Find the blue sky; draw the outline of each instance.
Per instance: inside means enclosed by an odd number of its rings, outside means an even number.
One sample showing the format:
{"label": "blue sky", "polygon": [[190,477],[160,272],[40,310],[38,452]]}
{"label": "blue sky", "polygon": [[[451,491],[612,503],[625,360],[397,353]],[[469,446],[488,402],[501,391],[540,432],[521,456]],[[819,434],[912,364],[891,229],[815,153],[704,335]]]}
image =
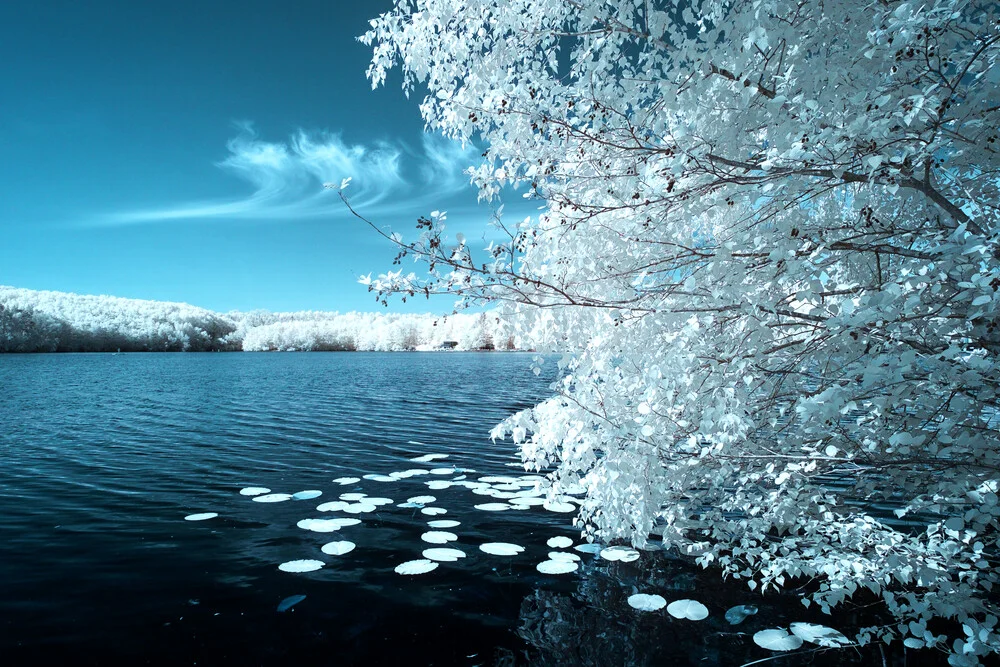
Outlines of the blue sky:
{"label": "blue sky", "polygon": [[[392,4],[382,1],[212,2],[176,0],[169,2],[1,2],[0,88],[5,92],[0,117],[0,285],[188,302],[217,310],[375,310],[379,308],[356,276],[390,269],[394,249],[346,212],[334,193],[322,190],[321,183],[352,176],[351,202],[370,217],[408,235],[417,217],[435,209],[448,210],[451,227],[473,238],[483,235],[490,208],[480,205],[460,169],[473,163],[478,153],[424,133],[416,99],[406,100],[395,77],[387,88],[372,91],[364,75],[370,51],[354,39],[367,28],[367,20]],[[451,302],[447,300],[391,305],[394,310],[448,310]],[[519,204],[519,218],[531,211]]]}

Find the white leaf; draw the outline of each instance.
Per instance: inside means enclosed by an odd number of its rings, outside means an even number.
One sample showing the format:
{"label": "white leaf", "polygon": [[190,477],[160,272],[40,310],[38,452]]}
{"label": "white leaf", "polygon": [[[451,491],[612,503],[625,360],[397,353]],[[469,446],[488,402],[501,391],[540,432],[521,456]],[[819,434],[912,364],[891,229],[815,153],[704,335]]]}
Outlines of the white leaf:
{"label": "white leaf", "polygon": [[709,614],[708,609],[702,604],[694,600],[686,599],[682,599],[670,603],[667,607],[667,612],[672,616],[676,618],[697,621],[707,618]]}
{"label": "white leaf", "polygon": [[801,647],[803,643],[802,639],[796,635],[790,634],[784,629],[765,629],[754,634],[753,639],[754,643],[763,648],[774,651],[789,651],[797,649]]}
{"label": "white leaf", "polygon": [[657,611],[666,606],[666,601],[662,596],[653,594],[633,594],[628,599],[628,604],[632,607],[640,611]]}

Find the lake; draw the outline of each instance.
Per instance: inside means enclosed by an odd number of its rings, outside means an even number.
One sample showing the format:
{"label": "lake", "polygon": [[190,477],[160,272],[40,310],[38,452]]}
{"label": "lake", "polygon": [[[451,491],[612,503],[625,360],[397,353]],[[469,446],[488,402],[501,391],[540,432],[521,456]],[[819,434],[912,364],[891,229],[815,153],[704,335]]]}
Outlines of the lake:
{"label": "lake", "polygon": [[[797,620],[832,624],[830,618],[804,609],[795,593],[762,597],[660,550],[645,552],[635,562],[611,562],[583,552],[577,572],[544,575],[535,568],[554,550],[545,543],[558,535],[580,542],[570,514],[532,505],[520,510],[487,511],[474,506],[508,501],[484,493],[531,489],[510,442],[490,442],[488,431],[499,419],[548,395],[556,364],[551,359],[539,377],[529,371],[532,355],[516,353],[155,354],[0,355],[0,662],[7,664],[234,664],[591,665],[738,665],[774,655],[751,642],[753,632]],[[637,591],[702,601],[710,617],[697,623],[631,609],[626,599]],[[467,555],[424,574],[400,575],[394,569],[430,548],[457,548]],[[767,664],[868,664],[873,654],[850,649],[789,656]],[[372,507],[318,511],[345,493],[392,500]],[[453,542],[432,544],[421,539],[431,521],[458,521]],[[736,627],[722,619],[728,606],[756,603],[762,611]],[[359,518],[332,533],[299,528],[303,519]],[[514,556],[487,555],[478,545],[513,542],[526,550]],[[322,570],[285,573],[278,565],[299,560],[322,560]],[[319,490],[319,497],[259,503],[254,497]],[[320,550],[331,541],[352,541],[357,548],[340,556]],[[250,486],[271,490],[258,496],[240,494]],[[205,521],[184,520],[198,513],[218,513]],[[845,614],[838,630],[861,621]],[[368,505],[354,495],[342,504]],[[891,653],[887,664],[903,664]]]}

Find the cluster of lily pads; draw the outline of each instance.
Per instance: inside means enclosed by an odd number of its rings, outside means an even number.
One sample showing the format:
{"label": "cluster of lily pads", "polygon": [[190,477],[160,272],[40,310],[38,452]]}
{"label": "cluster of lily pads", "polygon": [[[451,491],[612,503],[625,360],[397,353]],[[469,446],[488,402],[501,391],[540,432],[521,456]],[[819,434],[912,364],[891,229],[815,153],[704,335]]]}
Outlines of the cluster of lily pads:
{"label": "cluster of lily pads", "polygon": [[[446,509],[433,504],[438,500],[434,495],[416,495],[397,503],[392,499],[358,492],[339,494],[338,499],[321,503],[316,508],[317,512],[353,515],[302,519],[295,524],[301,529],[319,533],[330,533],[363,523],[354,516],[375,512],[387,506],[417,510],[429,519],[420,539],[431,546],[423,550],[420,558],[399,563],[393,570],[403,576],[421,575],[437,569],[440,563],[456,562],[468,555],[453,544],[459,541],[459,535],[448,531],[462,525],[458,520],[432,518],[448,513]],[[432,491],[463,487],[478,495],[490,497],[495,501],[473,505],[475,509],[488,512],[528,510],[535,507],[558,513],[575,512],[579,501],[572,496],[583,494],[583,488],[564,490],[564,495],[552,499],[541,487],[538,475],[506,476],[485,476],[472,481],[468,477],[474,470],[451,467],[430,468],[414,468],[388,474],[369,474],[362,477],[339,477],[332,481],[342,486],[356,485],[363,479],[380,483],[389,483],[422,476],[433,476],[423,483]],[[639,551],[626,546],[604,546],[592,543],[575,544],[570,537],[556,536],[547,540],[548,558],[535,566],[538,572],[551,575],[567,574],[578,570],[582,558],[575,552],[597,555],[605,561],[628,563],[640,559]],[[754,634],[753,641],[760,647],[775,651],[790,651],[800,648],[805,641],[830,648],[851,644],[845,635],[829,627],[807,623],[793,623],[788,627],[762,630]],[[657,594],[637,593],[628,597],[628,604],[640,612],[655,612],[665,608],[673,618],[700,622],[710,616],[707,607],[696,600],[684,599],[669,602]],[[245,487],[239,493],[259,503],[312,500],[323,495],[321,490],[313,489],[291,493],[274,493],[267,487]],[[504,542],[487,542],[478,547],[483,554],[500,557],[515,557],[526,551],[522,545]],[[278,564],[279,571],[294,573],[314,572],[327,564],[317,559],[298,559]],[[326,543],[319,548],[327,556],[344,556],[358,547],[354,542],[342,539]],[[754,605],[739,605],[726,610],[725,619],[735,626],[758,611]],[[204,521],[218,517],[218,513],[202,512],[183,517],[189,521]],[[446,454],[427,454],[409,460],[418,463],[427,463],[446,458]],[[297,595],[281,603],[288,608],[299,600]]]}
{"label": "cluster of lily pads", "polygon": [[[806,642],[829,648],[837,648],[851,644],[850,640],[837,630],[822,625],[800,622],[790,623],[789,629],[775,628],[758,631],[753,636],[754,643],[763,648],[774,651],[791,651],[799,648]],[[675,600],[669,603],[661,596],[656,594],[637,593],[628,597],[628,604],[639,611],[654,612],[664,608],[673,617],[681,620],[700,621],[709,617],[709,609],[699,601],[688,599]],[[725,619],[732,625],[738,625],[748,617],[757,613],[758,609],[755,605],[738,605],[726,610]]]}
{"label": "cluster of lily pads", "polygon": [[[505,476],[493,475],[471,480],[467,476],[475,470],[453,467],[415,468],[387,474],[369,474],[362,477],[340,477],[332,481],[343,486],[355,485],[364,480],[387,483],[423,476],[436,476],[424,482],[431,491],[463,486],[474,494],[489,497],[495,500],[474,505],[475,509],[488,512],[522,511],[537,507],[556,513],[575,512],[579,501],[571,496],[583,494],[583,489],[571,489],[562,496],[550,497],[540,488],[538,475]],[[430,530],[421,534],[421,540],[436,546],[422,550],[422,558],[401,563],[394,568],[398,574],[411,576],[430,572],[443,562],[456,562],[468,554],[447,544],[458,541],[458,535],[443,529],[458,527],[461,522],[447,519],[428,520]],[[447,514],[447,509],[433,505],[438,499],[431,495],[417,495],[397,503],[391,498],[370,496],[359,492],[339,494],[338,500],[320,503],[316,508],[317,512],[357,515],[378,511],[380,507],[394,505],[399,508],[415,509],[429,518]],[[566,574],[579,569],[580,555],[564,550],[573,545],[573,540],[564,536],[550,538],[548,559],[537,564],[536,569],[543,574]],[[290,493],[274,493],[270,488],[254,486],[241,489],[240,494],[260,503],[312,500],[323,495],[322,490],[314,489]],[[307,518],[297,522],[298,528],[321,533],[329,533],[362,523],[359,518],[337,516],[330,518]],[[607,547],[585,543],[575,546],[576,551],[598,554],[608,561],[632,562],[640,557],[638,551],[625,547]],[[488,555],[504,557],[517,556],[526,550],[523,546],[504,542],[492,542],[479,545],[479,550]],[[320,570],[326,563],[317,559],[298,559],[279,564],[280,571],[300,573]],[[357,547],[353,541],[339,540],[321,546],[323,554],[337,556],[349,553]],[[446,454],[427,454],[409,460],[418,463],[427,463],[446,458]],[[185,520],[200,521],[218,517],[218,513],[206,512],[186,516]]]}

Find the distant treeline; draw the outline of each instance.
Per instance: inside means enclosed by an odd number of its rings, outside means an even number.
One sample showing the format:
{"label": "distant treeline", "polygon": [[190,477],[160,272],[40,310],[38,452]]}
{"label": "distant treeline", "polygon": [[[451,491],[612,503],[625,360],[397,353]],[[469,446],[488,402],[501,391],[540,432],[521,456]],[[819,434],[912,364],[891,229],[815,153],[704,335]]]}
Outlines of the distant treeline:
{"label": "distant treeline", "polygon": [[512,329],[494,313],[458,314],[445,317],[423,314],[309,312],[279,313],[264,311],[218,313],[186,304],[22,289],[0,286],[0,352],[217,351],[387,351],[450,348],[457,349],[518,349]]}

